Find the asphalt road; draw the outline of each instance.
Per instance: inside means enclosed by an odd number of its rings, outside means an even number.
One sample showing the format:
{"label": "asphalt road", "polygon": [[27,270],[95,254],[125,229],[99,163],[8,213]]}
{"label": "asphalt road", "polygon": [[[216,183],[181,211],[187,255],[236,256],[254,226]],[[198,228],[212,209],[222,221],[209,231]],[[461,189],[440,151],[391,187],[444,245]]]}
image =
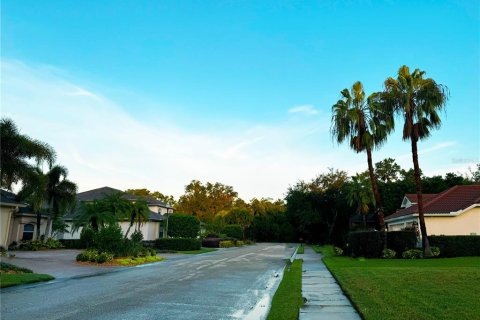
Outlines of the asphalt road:
{"label": "asphalt road", "polygon": [[227,249],[201,255],[178,255],[171,259],[152,265],[130,268],[92,276],[63,279],[49,283],[1,289],[1,320],[46,319],[50,320],[59,319],[204,319],[212,320],[221,319],[262,319],[268,310],[269,301],[280,280],[285,258],[289,258],[294,251],[294,246],[285,244],[255,244],[257,245]]}

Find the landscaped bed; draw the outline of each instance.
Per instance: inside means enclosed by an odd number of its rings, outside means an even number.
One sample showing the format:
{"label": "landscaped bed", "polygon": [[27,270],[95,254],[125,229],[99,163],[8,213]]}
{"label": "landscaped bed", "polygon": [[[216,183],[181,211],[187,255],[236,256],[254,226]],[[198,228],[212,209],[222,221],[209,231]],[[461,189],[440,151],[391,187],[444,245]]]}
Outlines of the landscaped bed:
{"label": "landscaped bed", "polygon": [[406,319],[479,319],[480,309],[480,292],[477,287],[480,280],[480,257],[472,257],[406,260],[402,259],[370,259],[333,256],[332,247],[323,247],[324,262],[365,319],[396,319],[400,317]]}
{"label": "landscaped bed", "polygon": [[14,265],[8,263],[2,262],[0,265],[0,287],[8,287],[23,284],[33,283],[37,282],[53,280],[55,278],[46,274],[35,274],[30,270],[25,268],[21,268]]}

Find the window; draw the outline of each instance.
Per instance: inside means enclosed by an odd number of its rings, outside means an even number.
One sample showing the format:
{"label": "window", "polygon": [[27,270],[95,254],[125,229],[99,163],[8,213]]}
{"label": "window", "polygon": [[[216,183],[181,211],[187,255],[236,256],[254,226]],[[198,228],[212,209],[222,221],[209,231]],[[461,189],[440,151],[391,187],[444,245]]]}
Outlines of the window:
{"label": "window", "polygon": [[32,224],[25,224],[24,227],[22,240],[31,240],[33,239],[34,225]]}

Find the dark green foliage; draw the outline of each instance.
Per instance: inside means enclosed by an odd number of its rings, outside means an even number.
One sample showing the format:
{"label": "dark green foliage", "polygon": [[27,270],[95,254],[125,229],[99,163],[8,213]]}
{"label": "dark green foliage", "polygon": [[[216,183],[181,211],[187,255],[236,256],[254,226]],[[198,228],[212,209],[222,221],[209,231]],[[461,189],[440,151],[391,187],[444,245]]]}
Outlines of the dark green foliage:
{"label": "dark green foliage", "polygon": [[83,248],[87,248],[94,247],[95,245],[95,233],[91,227],[87,226],[83,228],[80,234],[80,247]]}
{"label": "dark green foliage", "polygon": [[417,242],[417,234],[413,231],[391,231],[387,233],[387,247],[393,250],[399,254],[399,255],[403,252],[407,250],[416,248]]}
{"label": "dark green foliage", "polygon": [[220,238],[216,238],[216,237],[214,238],[207,238],[203,239],[201,245],[202,247],[213,248],[219,248],[219,243],[224,239]]}
{"label": "dark green foliage", "polygon": [[473,256],[480,256],[480,236],[429,236],[429,239],[431,246],[435,246],[439,248],[440,252],[440,257],[450,257]]}
{"label": "dark green foliage", "polygon": [[359,231],[355,232],[351,232],[348,237],[348,249],[351,255],[355,257],[378,258],[382,256],[383,244],[383,237],[382,232],[376,231]]}
{"label": "dark green foliage", "polygon": [[20,267],[4,262],[0,262],[0,273],[12,272],[19,273],[32,273],[32,270],[25,268]]}
{"label": "dark green foliage", "polygon": [[162,238],[156,240],[156,247],[161,250],[173,250],[182,251],[199,250],[201,247],[201,242],[199,239],[189,238]]}
{"label": "dark green foliage", "polygon": [[247,237],[263,242],[294,242],[294,230],[292,225],[287,220],[286,213],[277,211],[275,212],[270,212],[260,215],[255,216],[250,226],[246,231]]}
{"label": "dark green foliage", "polygon": [[110,252],[116,254],[121,251],[124,244],[123,234],[119,225],[113,224],[99,230],[95,237],[95,248],[102,252]]}
{"label": "dark green foliage", "polygon": [[19,247],[20,250],[30,251],[34,251],[52,249],[57,249],[64,248],[64,247],[60,241],[52,238],[49,238],[44,242],[40,240],[33,240],[25,241],[21,242],[20,246]]}
{"label": "dark green foliage", "polygon": [[85,245],[84,247],[84,242],[80,239],[61,239],[59,240],[66,249],[85,249],[86,247]]}
{"label": "dark green foliage", "polygon": [[86,262],[95,262],[100,264],[111,261],[113,260],[114,256],[113,254],[105,252],[100,252],[96,250],[86,250],[81,253],[77,255],[76,259],[77,261]]}
{"label": "dark green foliage", "polygon": [[243,239],[243,230],[241,226],[239,225],[228,225],[221,231],[228,237],[229,237],[237,239]]}
{"label": "dark green foliage", "polygon": [[139,230],[138,230],[133,233],[132,232],[131,239],[132,241],[136,243],[140,243],[142,242],[144,238],[142,232]]}
{"label": "dark green foliage", "polygon": [[174,237],[189,238],[195,238],[198,236],[200,229],[200,221],[195,216],[177,213],[170,216],[168,222],[168,236]]}

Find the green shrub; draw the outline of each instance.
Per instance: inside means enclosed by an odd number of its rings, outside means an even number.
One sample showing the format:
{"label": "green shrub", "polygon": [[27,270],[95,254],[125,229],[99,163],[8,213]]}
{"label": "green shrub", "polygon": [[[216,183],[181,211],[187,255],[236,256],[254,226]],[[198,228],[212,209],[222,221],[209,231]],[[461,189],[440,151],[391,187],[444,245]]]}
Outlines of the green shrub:
{"label": "green shrub", "polygon": [[233,225],[228,225],[221,231],[228,237],[229,237],[237,239],[243,239],[243,230],[241,226],[232,224]]}
{"label": "green shrub", "polygon": [[438,257],[440,254],[440,249],[438,247],[434,246],[432,247],[431,248],[432,256],[434,257]]}
{"label": "green shrub", "polygon": [[29,269],[16,266],[15,265],[4,262],[0,262],[0,273],[14,272],[17,273],[32,273],[32,270]]}
{"label": "green shrub", "polygon": [[333,250],[334,254],[337,256],[341,256],[343,253],[343,249],[342,249],[338,247],[334,247]]}
{"label": "green shrub", "polygon": [[101,264],[103,263],[112,261],[114,257],[113,254],[112,254],[105,252],[101,252],[97,257],[96,262]]}
{"label": "green shrub", "polygon": [[352,257],[356,257],[377,258],[381,257],[382,252],[383,248],[383,233],[378,231],[359,231],[355,232],[351,232],[348,236],[348,249]]}
{"label": "green shrub", "polygon": [[238,240],[236,241],[235,242],[235,246],[240,247],[244,245],[245,244],[244,241]]}
{"label": "green shrub", "polygon": [[84,244],[81,239],[59,239],[60,243],[65,247],[63,248],[72,249],[86,249],[86,247],[84,245]]}
{"label": "green shrub", "polygon": [[441,253],[440,256],[443,257],[450,257],[473,256],[480,256],[480,236],[430,236],[428,237],[430,245],[433,246],[438,247]]}
{"label": "green shrub", "polygon": [[200,221],[194,216],[186,214],[177,213],[172,215],[168,219],[168,236],[174,237],[187,238],[195,238],[198,236],[200,229]]}
{"label": "green shrub", "polygon": [[162,238],[156,240],[156,247],[161,250],[175,250],[182,251],[199,250],[201,247],[201,242],[199,239],[187,238]]}
{"label": "green shrub", "polygon": [[234,247],[234,242],[230,240],[223,240],[225,241],[219,241],[221,242],[219,244],[220,248],[227,248]]}
{"label": "green shrub", "polygon": [[100,229],[98,233],[94,235],[94,248],[98,249],[98,251],[103,252],[108,252],[112,253],[116,255],[124,251],[126,242],[124,240],[122,231],[119,225],[113,224],[106,227]]}
{"label": "green shrub", "polygon": [[387,234],[387,246],[391,249],[398,253],[401,253],[407,250],[411,249],[415,249],[417,245],[417,236],[415,231],[388,231]]}
{"label": "green shrub", "polygon": [[89,227],[84,227],[81,232],[80,235],[80,244],[79,246],[83,248],[91,248],[95,247],[95,241],[96,235],[94,231]]}
{"label": "green shrub", "polygon": [[132,233],[131,237],[130,237],[133,242],[138,243],[142,242],[144,238],[142,232],[140,230],[136,230],[136,231]]}
{"label": "green shrub", "polygon": [[411,249],[402,253],[402,258],[407,259],[419,259],[423,258],[423,254],[422,250],[416,249]]}
{"label": "green shrub", "polygon": [[394,250],[390,249],[384,249],[382,252],[382,258],[387,259],[392,259],[396,257],[396,252]]}
{"label": "green shrub", "polygon": [[55,249],[64,248],[63,244],[58,240],[57,239],[49,238],[48,238],[44,244],[44,248],[45,247],[49,249]]}
{"label": "green shrub", "polygon": [[43,249],[43,242],[40,240],[28,240],[26,241],[22,241],[19,248],[20,250],[33,251],[37,251]]}

